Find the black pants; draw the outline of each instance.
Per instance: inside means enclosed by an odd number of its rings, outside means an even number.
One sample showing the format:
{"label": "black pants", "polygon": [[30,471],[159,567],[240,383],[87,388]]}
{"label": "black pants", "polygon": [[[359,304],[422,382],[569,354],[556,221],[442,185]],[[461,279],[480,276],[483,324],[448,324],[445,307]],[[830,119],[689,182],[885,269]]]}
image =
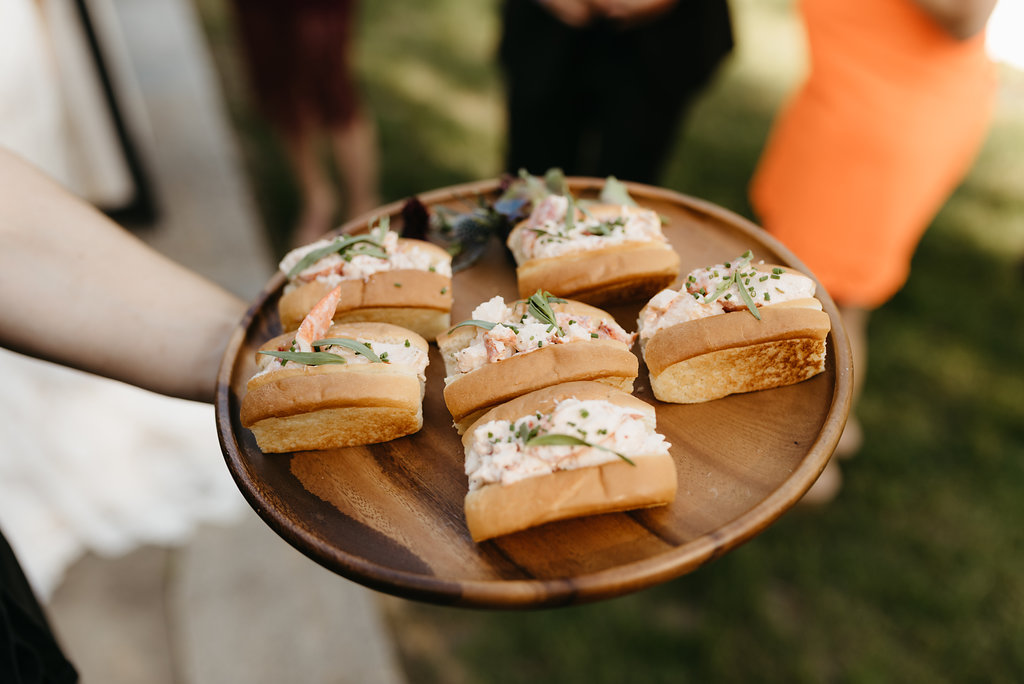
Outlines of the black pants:
{"label": "black pants", "polygon": [[503,30],[500,53],[507,91],[508,137],[505,169],[513,174],[522,168],[538,176],[553,167],[561,167],[567,175],[606,176],[646,183],[657,182],[686,110],[734,45],[727,0],[679,0],[670,11],[639,27],[623,29],[602,21],[578,30],[563,24],[532,0],[506,0],[503,10]]}
{"label": "black pants", "polygon": [[53,683],[78,682],[77,672],[64,656],[42,610],[12,550],[0,533],[0,681],[4,684]]}

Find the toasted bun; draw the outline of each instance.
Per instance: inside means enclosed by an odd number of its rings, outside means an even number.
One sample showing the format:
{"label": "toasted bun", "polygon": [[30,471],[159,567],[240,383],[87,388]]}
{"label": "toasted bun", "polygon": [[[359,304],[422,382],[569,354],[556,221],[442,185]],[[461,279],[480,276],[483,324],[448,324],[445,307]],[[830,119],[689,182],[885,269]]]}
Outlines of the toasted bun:
{"label": "toasted bun", "polygon": [[565,471],[524,479],[509,485],[490,485],[471,492],[466,497],[464,506],[467,525],[475,542],[522,530],[557,520],[664,505],[674,501],[678,485],[674,460],[666,454],[632,458],[634,466],[619,460],[598,466]]}
{"label": "toasted bun", "polygon": [[618,246],[574,254],[526,261],[516,268],[519,296],[527,296],[540,289],[548,291],[557,296],[568,297],[598,305],[646,299],[673,283],[679,272],[679,257],[667,244],[628,243]]}
{"label": "toasted bun", "polygon": [[[596,339],[549,345],[537,350],[519,354],[495,363],[489,363],[468,373],[459,374],[454,354],[473,342],[478,329],[467,325],[438,337],[437,342],[450,380],[444,390],[444,399],[460,434],[487,409],[526,393],[560,383],[585,380],[602,382],[630,392],[639,370],[637,358],[623,342],[609,339]],[[556,311],[585,316],[598,321],[614,322],[614,317],[600,309],[572,300],[551,305]],[[516,313],[525,312],[526,304],[518,301],[513,308]]]}
{"label": "toasted bun", "polygon": [[[660,290],[671,285],[679,273],[680,259],[668,243],[656,242],[629,242],[594,250],[588,250],[546,258],[528,258],[522,248],[522,238],[529,229],[529,221],[522,221],[511,231],[507,243],[517,261],[517,279],[520,296],[526,297],[541,288],[561,297],[567,297],[597,305],[647,299]],[[636,210],[611,204],[595,204],[588,207],[587,213],[598,219],[614,218]]]}
{"label": "toasted bun", "polygon": [[[242,425],[252,431],[261,450],[268,453],[334,448],[387,441],[415,432],[422,427],[422,402],[424,387],[415,367],[397,364],[375,363],[288,367],[253,377],[241,402],[240,419]],[[334,325],[326,336],[370,339],[383,342],[402,343],[407,339],[425,354],[428,350],[427,341],[414,333],[389,324],[373,323]],[[264,344],[263,349],[273,349],[289,342],[292,335],[282,335]]]}
{"label": "toasted bun", "polygon": [[650,373],[652,389],[657,400],[675,403],[698,403],[738,393],[772,388],[797,383],[824,371],[827,335],[831,328],[829,317],[815,300],[801,300],[802,304],[792,302],[760,308],[760,322],[747,311],[736,311],[682,323],[656,332],[646,343],[642,353]]}
{"label": "toasted bun", "polygon": [[624,344],[611,340],[594,340],[557,345],[550,345],[536,351],[517,355],[503,361],[488,364],[451,382],[445,387],[443,395],[460,435],[477,417],[490,408],[528,392],[561,383],[585,380],[600,382],[625,391],[631,391],[639,369],[637,358]]}
{"label": "toasted bun", "polygon": [[[663,454],[632,457],[635,466],[620,460],[599,465],[531,477],[509,484],[492,484],[468,493],[465,500],[465,513],[468,527],[474,541],[480,541],[562,519],[664,505],[674,500],[678,486],[676,469],[672,457]],[[644,415],[644,420],[653,430],[655,419],[654,407],[627,393],[594,382],[574,382],[547,388],[524,395],[493,409],[480,418],[477,425],[493,420],[516,420],[526,415],[550,412],[558,401],[568,398],[604,400],[636,410]],[[472,426],[463,438],[464,445],[472,441]]]}
{"label": "toasted bun", "polygon": [[[520,246],[524,232],[529,230],[528,221],[522,221],[511,231],[507,243],[515,256],[518,266],[516,270],[519,295],[525,297],[541,289],[560,297],[567,297],[597,305],[639,300],[649,298],[662,289],[671,285],[679,273],[680,259],[669,244],[654,242],[629,242],[600,249],[578,252],[551,257],[527,259]],[[615,205],[594,205],[587,211],[597,218],[620,216],[623,207]]]}
{"label": "toasted bun", "polygon": [[[451,277],[423,270],[406,269],[374,273],[366,279],[350,279],[341,281],[341,297],[334,320],[339,322],[373,321],[393,323],[410,329],[428,340],[432,340],[450,326],[450,312],[452,304]],[[278,309],[284,329],[294,329],[318,301],[334,287],[323,281],[312,281],[287,291],[280,299]]]}

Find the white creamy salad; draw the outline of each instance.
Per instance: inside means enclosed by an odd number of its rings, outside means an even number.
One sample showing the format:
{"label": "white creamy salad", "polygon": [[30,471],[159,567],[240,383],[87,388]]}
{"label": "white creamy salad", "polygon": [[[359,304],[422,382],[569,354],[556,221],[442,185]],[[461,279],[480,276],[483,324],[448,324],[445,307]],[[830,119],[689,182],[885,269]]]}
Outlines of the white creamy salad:
{"label": "white creamy salad", "polygon": [[621,206],[617,214],[602,213],[599,217],[591,215],[585,210],[570,203],[568,196],[550,195],[535,206],[525,226],[519,233],[518,243],[509,245],[519,263],[532,259],[555,257],[561,255],[599,249],[628,242],[667,242],[661,230],[661,220],[657,213],[651,210],[634,207]]}
{"label": "white creamy salad", "polygon": [[[370,233],[371,239],[348,243],[353,236],[340,236],[329,239],[323,239],[295,249],[285,255],[279,265],[280,270],[289,276],[289,284],[286,288],[292,288],[316,280],[324,282],[333,287],[343,280],[365,279],[377,272],[410,269],[434,272],[450,277],[452,273],[451,266],[451,257],[437,250],[430,249],[414,240],[400,240],[396,231]],[[307,256],[315,253],[319,250],[326,253],[292,274]],[[332,251],[332,247],[340,248]]]}
{"label": "white creamy salad", "polygon": [[[477,327],[476,336],[470,344],[454,354],[457,370],[461,374],[468,373],[490,363],[501,361],[517,354],[529,353],[553,344],[563,344],[594,339],[615,339],[631,347],[636,335],[628,333],[613,321],[606,321],[583,315],[555,312],[557,327],[528,313],[516,315],[512,307],[506,305],[502,296],[496,296],[476,307],[471,316],[473,320],[496,324],[491,328]],[[445,378],[449,383],[456,375]]]}
{"label": "white creamy salad", "polygon": [[752,256],[749,251],[737,259],[692,271],[688,274],[679,290],[665,289],[655,295],[641,311],[638,321],[638,333],[641,340],[645,341],[662,329],[681,323],[732,311],[747,310],[752,306],[757,308],[794,300],[812,298],[816,289],[814,281],[805,275],[776,267],[767,267],[762,263],[751,265]]}
{"label": "white creamy salad", "polygon": [[[407,340],[395,343],[356,337],[352,341],[363,344],[383,363],[405,366],[409,366],[415,369],[420,379],[425,381],[425,370],[428,364],[428,354]],[[337,356],[342,364],[366,364],[378,362],[367,356],[341,344],[336,344],[317,348],[319,352]],[[253,377],[284,368],[302,368],[308,365],[297,361],[284,359],[260,353],[258,360],[257,372]],[[296,351],[291,347],[278,349],[279,352]]]}
{"label": "white creamy salad", "polygon": [[[662,435],[655,432],[649,418],[633,409],[620,406],[604,400],[583,400],[568,398],[558,402],[552,414],[530,414],[515,421],[497,420],[482,424],[475,429],[468,445],[465,466],[470,491],[493,483],[509,484],[530,477],[650,455],[668,454],[669,446]],[[568,437],[574,444],[526,446],[532,440],[556,435]]]}

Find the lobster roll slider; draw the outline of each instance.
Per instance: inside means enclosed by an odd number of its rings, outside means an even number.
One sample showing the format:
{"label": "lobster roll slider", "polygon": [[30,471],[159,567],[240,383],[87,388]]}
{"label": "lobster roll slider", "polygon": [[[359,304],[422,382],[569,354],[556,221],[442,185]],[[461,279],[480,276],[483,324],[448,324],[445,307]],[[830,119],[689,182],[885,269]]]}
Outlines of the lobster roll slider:
{"label": "lobster roll slider", "polygon": [[340,285],[342,289],[337,308],[332,317],[336,323],[370,321],[392,323],[412,330],[430,342],[449,327],[452,302],[451,255],[444,249],[427,241],[400,237],[388,229],[389,221],[383,220],[366,234],[341,235],[297,248],[284,256],[279,268],[289,278],[278,306],[283,328],[293,330],[322,297]]}
{"label": "lobster roll slider", "polygon": [[528,219],[518,223],[505,242],[515,258],[519,297],[526,297],[537,289],[596,305],[602,305],[647,299],[663,288],[670,286],[679,274],[680,259],[663,235],[660,216],[654,211],[636,206],[603,203],[586,205],[575,203],[570,196],[550,195],[536,205]]}
{"label": "lobster roll slider", "polygon": [[657,400],[674,403],[700,403],[733,394],[773,388],[797,383],[821,373],[825,367],[827,337],[832,325],[815,294],[816,286],[810,277],[779,265],[751,264],[752,256],[749,251],[737,259],[689,273],[679,290],[663,290],[648,302],[639,312],[638,331],[642,354],[649,371],[652,389]]}
{"label": "lobster roll slider", "polygon": [[371,322],[332,324],[329,318],[340,292],[337,287],[315,307],[296,332],[279,336],[265,343],[257,354],[257,371],[248,382],[240,413],[241,424],[253,433],[262,452],[269,453],[335,448],[383,442],[417,432],[423,425],[422,405],[429,344],[419,334],[392,324]]}
{"label": "lobster roll slider", "polygon": [[485,413],[462,437],[469,488],[464,505],[467,526],[474,541],[480,541],[562,519],[671,504],[677,492],[677,471],[666,441],[655,431],[655,408],[628,393],[598,382],[573,382],[553,386],[522,395]]}
{"label": "lobster roll slider", "polygon": [[636,336],[622,329],[609,313],[579,302],[551,297],[548,293],[538,292],[529,298],[507,305],[501,296],[495,297],[475,308],[471,320],[462,322],[436,339],[446,368],[444,399],[460,434],[486,410],[522,394],[558,383],[591,379],[630,392],[639,369],[637,357],[630,349]]}

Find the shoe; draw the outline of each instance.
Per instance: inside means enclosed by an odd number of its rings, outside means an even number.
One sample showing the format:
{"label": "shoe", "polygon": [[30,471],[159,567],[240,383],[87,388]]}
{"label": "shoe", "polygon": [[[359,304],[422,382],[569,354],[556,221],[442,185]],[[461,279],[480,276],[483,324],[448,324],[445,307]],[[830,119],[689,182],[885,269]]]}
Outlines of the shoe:
{"label": "shoe", "polygon": [[842,434],[834,451],[834,456],[839,459],[845,460],[854,457],[861,448],[863,441],[863,433],[860,422],[855,417],[851,416],[847,421]]}
{"label": "shoe", "polygon": [[810,507],[822,506],[832,501],[838,494],[842,485],[842,476],[838,465],[835,460],[830,460],[815,482],[798,503],[798,505]]}

